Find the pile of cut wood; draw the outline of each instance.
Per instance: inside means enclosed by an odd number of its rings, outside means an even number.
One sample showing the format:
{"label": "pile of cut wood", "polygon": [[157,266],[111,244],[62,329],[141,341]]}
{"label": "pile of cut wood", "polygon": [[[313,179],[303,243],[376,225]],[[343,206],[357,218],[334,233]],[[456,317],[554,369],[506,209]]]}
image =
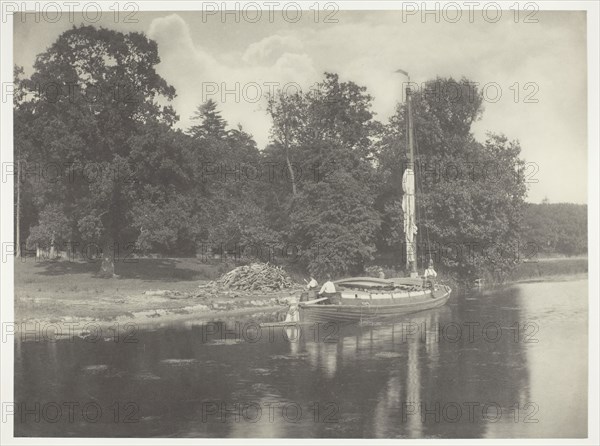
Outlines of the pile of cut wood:
{"label": "pile of cut wood", "polygon": [[292,287],[293,283],[291,279],[282,268],[266,263],[255,263],[238,267],[223,275],[216,283],[225,288],[248,291],[255,290],[278,290]]}

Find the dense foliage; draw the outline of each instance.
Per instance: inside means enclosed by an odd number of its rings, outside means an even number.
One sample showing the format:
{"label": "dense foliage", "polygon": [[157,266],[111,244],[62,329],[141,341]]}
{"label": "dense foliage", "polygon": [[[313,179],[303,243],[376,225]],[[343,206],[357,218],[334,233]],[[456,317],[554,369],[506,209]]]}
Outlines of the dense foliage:
{"label": "dense foliage", "polygon": [[[169,104],[176,91],[154,71],[159,61],[157,44],[139,33],[128,34],[86,26],[65,31],[51,47],[37,57],[32,76],[26,80],[17,68],[17,95],[15,99],[15,154],[30,174],[21,175],[19,204],[21,237],[28,246],[96,243],[103,253],[102,272],[114,273],[115,244],[134,246],[136,251],[180,255],[249,254],[273,261],[293,261],[316,276],[358,274],[386,253],[395,267],[402,270],[401,176],[406,164],[406,108],[402,102],[388,124],[376,121],[367,89],[328,72],[316,89],[287,96],[280,92],[267,99],[267,110],[272,120],[271,143],[260,151],[253,138],[240,127],[230,127],[213,100],[199,105],[191,127],[184,132],[173,127],[178,118]],[[418,217],[421,263],[433,256],[441,269],[466,278],[488,271],[506,272],[515,264],[515,256],[508,255],[518,244],[526,191],[518,142],[491,133],[485,142],[475,141],[470,127],[482,114],[482,96],[470,81],[437,78],[428,83],[429,90],[415,92],[413,99],[417,149]],[[565,227],[572,220],[559,218],[551,238],[537,234],[536,213],[527,208],[528,234],[560,251],[570,244],[569,234],[582,235],[579,220],[571,231]],[[65,166],[54,181],[30,172],[34,164]]]}
{"label": "dense foliage", "polygon": [[532,257],[536,255],[564,255],[569,256],[587,254],[587,205],[582,205],[567,203],[550,203],[546,201],[539,204],[528,203],[525,208],[523,226],[522,242],[532,244],[528,252]]}

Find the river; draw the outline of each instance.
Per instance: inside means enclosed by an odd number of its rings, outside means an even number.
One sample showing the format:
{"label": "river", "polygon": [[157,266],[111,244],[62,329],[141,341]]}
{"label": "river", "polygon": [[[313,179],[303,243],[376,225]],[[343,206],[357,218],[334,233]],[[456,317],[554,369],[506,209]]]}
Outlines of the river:
{"label": "river", "polygon": [[587,430],[587,368],[588,339],[587,280],[525,283],[485,292],[452,296],[447,306],[392,321],[359,326],[307,325],[300,328],[260,328],[255,320],[225,320],[206,323],[185,323],[142,330],[117,326],[112,332],[83,339],[75,337],[60,340],[15,338],[15,436],[265,437],[450,438],[585,437]]}

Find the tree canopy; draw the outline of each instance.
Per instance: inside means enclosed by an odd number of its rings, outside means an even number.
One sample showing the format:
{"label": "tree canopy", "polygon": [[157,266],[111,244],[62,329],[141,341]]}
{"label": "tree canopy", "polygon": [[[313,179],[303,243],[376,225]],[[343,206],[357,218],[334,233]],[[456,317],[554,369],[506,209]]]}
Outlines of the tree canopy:
{"label": "tree canopy", "polygon": [[[194,255],[206,247],[227,246],[242,250],[255,245],[267,249],[295,250],[300,267],[316,276],[358,274],[383,257],[399,270],[403,266],[402,173],[407,166],[406,105],[401,101],[389,122],[378,122],[367,89],[351,81],[341,81],[336,73],[326,73],[315,89],[289,94],[278,92],[266,100],[272,127],[270,144],[261,150],[241,125],[230,126],[213,100],[198,105],[191,127],[182,132],[174,127],[178,117],[169,104],[176,92],[155,70],[159,60],[157,44],[141,33],[125,33],[85,25],[65,31],[54,44],[36,58],[33,75],[26,79],[17,67],[18,95],[15,99],[15,149],[20,161],[63,166],[56,182],[30,175],[21,177],[20,228],[29,246],[53,243],[97,243],[103,253],[102,272],[114,274],[114,244],[132,244],[138,252],[155,252],[173,255]],[[420,264],[432,257],[441,269],[464,279],[488,272],[504,274],[514,266],[526,210],[528,238],[549,240],[555,250],[583,249],[568,236],[581,231],[580,222],[567,229],[568,212],[552,237],[535,233],[541,213],[525,206],[526,189],[519,142],[491,133],[485,141],[477,141],[470,128],[483,112],[483,96],[469,79],[435,78],[413,94]]]}
{"label": "tree canopy", "polygon": [[527,253],[532,257],[539,255],[564,255],[569,256],[587,254],[587,205],[581,205],[569,203],[550,203],[545,201],[539,204],[529,203],[525,206],[523,222],[523,242],[531,244]]}
{"label": "tree canopy", "polygon": [[17,150],[26,151],[29,162],[56,166],[58,172],[53,181],[40,177],[32,179],[39,184],[35,191],[35,200],[39,202],[39,207],[58,206],[69,221],[71,231],[68,240],[96,243],[103,253],[103,274],[114,275],[114,244],[126,243],[128,237],[142,228],[134,226],[139,217],[133,213],[144,200],[165,199],[184,179],[183,162],[172,162],[179,145],[173,143],[174,135],[168,132],[177,117],[172,107],[160,104],[175,97],[175,90],[156,73],[155,66],[160,62],[156,43],[140,33],[124,33],[90,26],[80,26],[66,31],[43,53],[37,56],[32,76],[23,83],[33,95],[32,100],[20,104],[15,136]]}

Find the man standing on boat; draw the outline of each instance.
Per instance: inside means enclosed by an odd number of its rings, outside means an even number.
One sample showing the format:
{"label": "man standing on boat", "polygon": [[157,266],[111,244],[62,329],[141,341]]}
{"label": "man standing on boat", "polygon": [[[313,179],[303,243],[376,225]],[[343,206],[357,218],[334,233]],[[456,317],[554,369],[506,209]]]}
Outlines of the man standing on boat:
{"label": "man standing on boat", "polygon": [[425,271],[423,277],[423,285],[424,289],[427,286],[433,289],[434,285],[434,280],[437,276],[437,274],[433,266],[433,260],[431,259],[430,258],[428,267]]}

